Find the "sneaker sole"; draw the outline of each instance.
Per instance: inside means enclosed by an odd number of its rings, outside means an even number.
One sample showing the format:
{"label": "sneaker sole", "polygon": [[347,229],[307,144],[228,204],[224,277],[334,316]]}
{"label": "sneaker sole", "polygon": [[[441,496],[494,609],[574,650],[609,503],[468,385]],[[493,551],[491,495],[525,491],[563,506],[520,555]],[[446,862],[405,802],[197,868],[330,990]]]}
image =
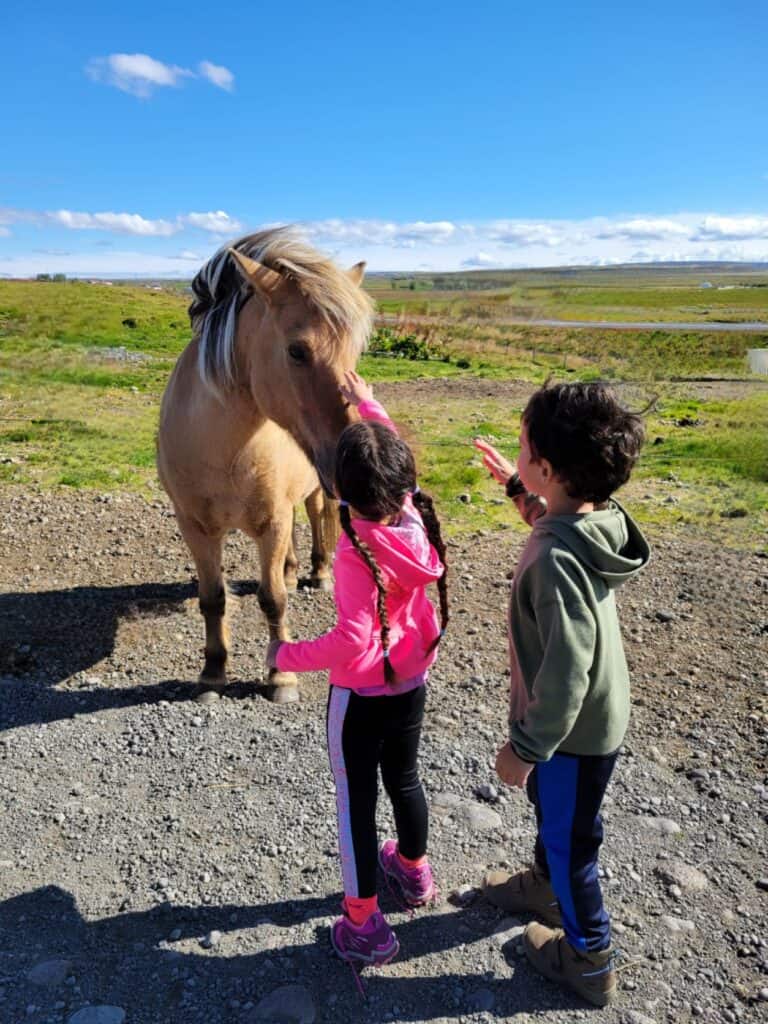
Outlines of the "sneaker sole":
{"label": "sneaker sole", "polygon": [[336,943],[333,929],[331,929],[330,936],[331,944],[337,956],[341,959],[349,963],[353,962],[358,963],[364,966],[383,966],[389,963],[398,954],[400,947],[399,940],[395,939],[392,947],[382,953],[372,954],[369,956],[353,951],[341,949]]}
{"label": "sneaker sole", "polygon": [[557,985],[568,988],[573,991],[586,1001],[598,1007],[604,1007],[614,1002],[617,994],[617,988],[616,984],[605,992],[595,992],[590,990],[589,993],[575,982],[551,969],[547,961],[543,958],[539,960],[537,954],[524,938],[524,946],[526,957],[533,968],[540,974]]}

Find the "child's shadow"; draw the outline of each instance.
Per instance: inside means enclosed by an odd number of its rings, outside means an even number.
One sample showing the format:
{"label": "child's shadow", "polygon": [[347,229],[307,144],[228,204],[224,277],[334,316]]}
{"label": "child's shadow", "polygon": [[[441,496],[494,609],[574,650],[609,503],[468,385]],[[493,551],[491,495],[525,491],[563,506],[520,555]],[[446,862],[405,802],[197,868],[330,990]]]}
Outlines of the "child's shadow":
{"label": "child's shadow", "polygon": [[[327,928],[309,924],[314,918],[335,916],[339,897],[276,902],[254,906],[189,907],[168,905],[89,921],[81,917],[71,893],[52,885],[0,902],[0,934],[5,935],[3,1019],[21,1019],[31,1002],[50,1012],[57,1001],[66,1002],[66,1016],[86,1004],[110,1003],[125,1008],[128,1020],[173,1021],[178,1024],[199,1020],[204,1009],[206,1024],[231,1024],[253,1020],[241,1008],[290,983],[305,986],[315,1003],[317,1021],[347,1022],[393,1020],[425,1021],[454,1019],[482,1010],[504,1020],[518,1013],[549,1009],[565,1009],[585,1005],[538,978],[525,964],[510,956],[513,978],[493,976],[489,950],[467,952],[467,947],[488,938],[494,920],[473,910],[424,912],[396,926],[402,949],[396,962],[381,971],[368,970],[362,975],[367,997],[362,1003],[347,967],[331,953]],[[34,987],[25,975],[35,964],[58,957],[70,961],[74,985],[65,981],[47,990]],[[198,941],[213,930],[223,933],[219,946],[205,953]],[[443,954],[449,962],[432,969],[418,960]],[[259,949],[246,951],[254,945],[254,928]],[[489,969],[478,970],[484,960]]]}

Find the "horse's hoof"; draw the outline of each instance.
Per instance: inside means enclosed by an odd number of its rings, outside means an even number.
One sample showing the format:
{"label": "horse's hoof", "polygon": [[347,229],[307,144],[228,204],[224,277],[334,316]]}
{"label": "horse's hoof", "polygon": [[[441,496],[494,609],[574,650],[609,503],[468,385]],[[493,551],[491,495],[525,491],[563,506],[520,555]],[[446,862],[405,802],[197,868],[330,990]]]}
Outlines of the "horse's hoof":
{"label": "horse's hoof", "polygon": [[268,693],[268,697],[271,702],[278,704],[284,704],[293,703],[299,701],[299,693],[297,685],[271,685]]}
{"label": "horse's hoof", "polygon": [[313,589],[323,592],[329,592],[333,590],[333,580],[329,577],[313,577],[310,582]]}

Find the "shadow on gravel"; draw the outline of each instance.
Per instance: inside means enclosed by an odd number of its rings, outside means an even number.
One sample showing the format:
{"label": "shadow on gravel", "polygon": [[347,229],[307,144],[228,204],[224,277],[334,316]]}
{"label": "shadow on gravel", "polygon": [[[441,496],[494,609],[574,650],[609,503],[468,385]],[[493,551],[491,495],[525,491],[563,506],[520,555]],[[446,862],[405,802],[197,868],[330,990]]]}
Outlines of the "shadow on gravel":
{"label": "shadow on gravel", "polygon": [[[132,688],[55,690],[58,683],[97,664],[113,652],[120,620],[167,616],[181,613],[184,602],[197,596],[197,584],[191,583],[147,584],[107,587],[86,587],[40,592],[16,592],[0,594],[0,673],[6,693],[18,684],[13,714],[5,700],[0,708],[0,729],[53,721],[73,715],[162,700],[177,701],[192,699],[206,687],[173,679]],[[226,687],[227,696],[237,699],[266,694],[266,687],[255,683],[232,683]],[[258,581],[232,581],[229,586],[234,595],[243,596],[258,593]],[[200,634],[202,644],[203,626],[201,617]]]}
{"label": "shadow on gravel", "polygon": [[[277,902],[258,906],[178,907],[166,905],[91,921],[83,919],[70,892],[52,885],[0,902],[0,944],[4,950],[0,975],[6,991],[0,1014],[12,1009],[21,1015],[31,1002],[43,1010],[62,1000],[70,1013],[88,1002],[123,1006],[131,1022],[206,1020],[207,1024],[227,1024],[254,1019],[231,1003],[255,1002],[284,984],[301,984],[311,992],[319,1021],[380,1021],[385,1013],[389,1020],[422,1021],[456,1019],[481,1009],[500,1019],[510,1019],[515,1013],[583,1008],[581,1001],[537,979],[526,964],[513,961],[514,978],[501,979],[481,973],[468,974],[413,975],[417,958],[487,938],[492,921],[483,930],[467,925],[468,911],[432,912],[397,925],[402,950],[395,964],[383,973],[363,973],[368,1000],[361,1002],[348,967],[331,954],[326,927],[315,927],[312,942],[291,943],[291,930],[318,917],[331,917],[338,912],[338,896]],[[78,991],[64,980],[48,989],[36,987],[25,976],[33,966],[53,959],[69,961]],[[257,930],[246,941],[262,945],[258,930],[271,928],[266,948],[249,953],[235,953],[232,948],[244,929]],[[218,948],[204,952],[198,942],[213,929],[223,933]],[[285,942],[275,941],[274,928],[286,928]],[[395,976],[400,963],[409,974]]]}

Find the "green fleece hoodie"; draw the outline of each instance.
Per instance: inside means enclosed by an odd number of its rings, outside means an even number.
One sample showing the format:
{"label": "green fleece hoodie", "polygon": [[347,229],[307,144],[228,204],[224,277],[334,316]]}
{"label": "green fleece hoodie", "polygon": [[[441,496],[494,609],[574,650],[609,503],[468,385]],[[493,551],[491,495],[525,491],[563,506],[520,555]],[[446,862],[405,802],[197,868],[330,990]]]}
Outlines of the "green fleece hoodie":
{"label": "green fleece hoodie", "polygon": [[510,713],[510,742],[520,757],[531,762],[546,761],[556,752],[584,755],[604,755],[614,752],[623,740],[629,717],[629,679],[613,591],[648,563],[649,546],[634,522],[616,501],[609,501],[607,508],[584,514],[541,516],[536,522],[519,561],[511,594],[509,622],[511,676]]}

